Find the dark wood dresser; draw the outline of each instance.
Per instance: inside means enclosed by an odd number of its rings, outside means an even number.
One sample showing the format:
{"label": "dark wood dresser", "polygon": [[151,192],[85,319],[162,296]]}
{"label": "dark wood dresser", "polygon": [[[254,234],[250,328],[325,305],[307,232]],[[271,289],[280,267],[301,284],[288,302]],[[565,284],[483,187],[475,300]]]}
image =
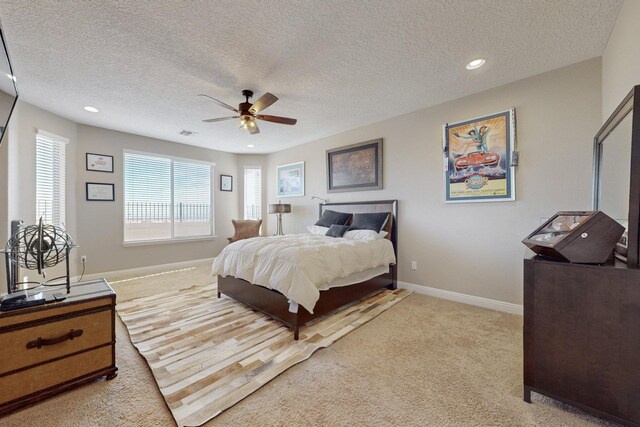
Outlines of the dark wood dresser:
{"label": "dark wood dresser", "polygon": [[640,271],[618,262],[607,265],[586,265],[552,261],[536,258],[524,260],[524,400],[529,402],[533,391],[571,404],[598,415],[631,426],[640,426]]}
{"label": "dark wood dresser", "polygon": [[115,361],[115,293],[104,279],[73,284],[69,295],[63,287],[45,288],[44,294],[59,292],[68,297],[65,301],[0,313],[0,414],[5,414],[86,382],[106,375],[109,380],[117,375]]}

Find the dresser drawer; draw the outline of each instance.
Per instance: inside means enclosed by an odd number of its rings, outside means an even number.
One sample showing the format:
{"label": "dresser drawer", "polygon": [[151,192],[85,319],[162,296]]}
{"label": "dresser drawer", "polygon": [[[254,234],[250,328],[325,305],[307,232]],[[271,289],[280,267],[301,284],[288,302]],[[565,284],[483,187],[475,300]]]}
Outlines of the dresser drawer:
{"label": "dresser drawer", "polygon": [[[113,349],[111,344],[103,347],[41,365],[12,374],[0,377],[0,405],[21,398],[73,380],[77,380],[96,372],[113,366]],[[0,413],[3,407],[0,406]]]}
{"label": "dresser drawer", "polygon": [[[9,372],[55,359],[84,350],[112,342],[113,320],[111,308],[104,310],[48,322],[0,333],[0,375]],[[68,339],[71,333],[74,339]]]}

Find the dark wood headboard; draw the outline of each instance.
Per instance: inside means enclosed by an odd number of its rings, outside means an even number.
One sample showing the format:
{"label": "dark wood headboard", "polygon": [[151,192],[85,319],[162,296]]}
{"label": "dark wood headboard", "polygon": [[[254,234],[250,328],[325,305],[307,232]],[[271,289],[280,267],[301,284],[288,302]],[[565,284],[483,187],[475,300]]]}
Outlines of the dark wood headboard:
{"label": "dark wood headboard", "polygon": [[387,237],[392,243],[394,247],[394,251],[397,259],[398,247],[397,242],[398,200],[383,200],[380,201],[346,202],[340,203],[323,203],[319,205],[319,215],[321,216],[326,209],[338,212],[351,213],[369,213],[388,212],[392,214],[384,229],[389,233]]}

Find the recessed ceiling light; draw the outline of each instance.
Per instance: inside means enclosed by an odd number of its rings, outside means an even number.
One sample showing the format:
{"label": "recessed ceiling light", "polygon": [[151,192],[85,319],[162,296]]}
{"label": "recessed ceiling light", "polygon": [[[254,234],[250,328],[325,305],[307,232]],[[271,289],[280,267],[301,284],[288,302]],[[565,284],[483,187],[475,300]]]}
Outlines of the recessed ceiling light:
{"label": "recessed ceiling light", "polygon": [[253,144],[248,144],[247,147],[249,148],[253,148],[256,146]]}
{"label": "recessed ceiling light", "polygon": [[94,113],[98,113],[100,111],[96,108],[91,106],[83,106],[84,110]]}
{"label": "recessed ceiling light", "polygon": [[471,70],[479,68],[484,65],[486,61],[483,59],[477,59],[470,62],[466,65],[466,69]]}
{"label": "recessed ceiling light", "polygon": [[7,73],[6,76],[13,81],[16,82],[16,77],[14,75],[10,74]]}

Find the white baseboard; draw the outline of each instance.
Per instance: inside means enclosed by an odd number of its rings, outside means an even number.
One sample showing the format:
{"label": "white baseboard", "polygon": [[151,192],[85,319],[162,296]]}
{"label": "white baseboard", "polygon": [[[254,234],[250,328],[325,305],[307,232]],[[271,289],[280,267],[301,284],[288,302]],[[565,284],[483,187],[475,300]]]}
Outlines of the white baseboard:
{"label": "white baseboard", "polygon": [[[87,274],[83,276],[83,280],[92,280],[104,277],[114,276],[129,275],[151,274],[174,269],[178,269],[191,266],[194,262],[202,262],[209,261],[212,263],[215,258],[209,258],[178,262],[174,263],[157,265],[142,267],[121,270]],[[76,276],[71,280],[77,280],[80,276]]]}
{"label": "white baseboard", "polygon": [[407,289],[422,294],[457,302],[473,305],[518,315],[523,315],[523,306],[516,304],[470,295],[414,284],[406,282],[398,281],[398,287]]}

